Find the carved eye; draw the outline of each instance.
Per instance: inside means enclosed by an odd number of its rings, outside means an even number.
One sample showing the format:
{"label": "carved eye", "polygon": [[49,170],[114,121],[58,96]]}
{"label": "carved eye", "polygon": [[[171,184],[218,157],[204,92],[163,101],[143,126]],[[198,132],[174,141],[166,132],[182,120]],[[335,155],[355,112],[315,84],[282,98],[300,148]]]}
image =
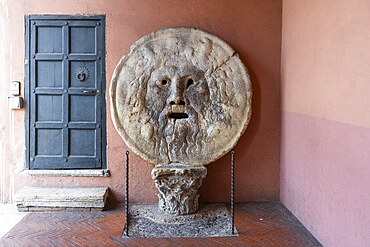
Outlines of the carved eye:
{"label": "carved eye", "polygon": [[162,86],[163,85],[167,85],[168,81],[165,79],[161,81]]}
{"label": "carved eye", "polygon": [[193,78],[192,80],[191,78],[187,80],[186,89],[187,89],[194,83]]}

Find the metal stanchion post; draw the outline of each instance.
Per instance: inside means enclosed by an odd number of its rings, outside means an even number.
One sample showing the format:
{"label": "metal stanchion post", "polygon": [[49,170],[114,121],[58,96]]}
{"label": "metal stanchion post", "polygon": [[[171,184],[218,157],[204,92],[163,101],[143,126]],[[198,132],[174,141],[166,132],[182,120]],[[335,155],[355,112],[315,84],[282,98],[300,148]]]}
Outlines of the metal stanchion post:
{"label": "metal stanchion post", "polygon": [[231,210],[232,230],[232,235],[234,235],[234,151],[232,151],[231,166]]}
{"label": "metal stanchion post", "polygon": [[125,203],[125,221],[126,219],[125,228],[125,236],[129,236],[128,232],[129,226],[129,151],[126,151],[126,180]]}

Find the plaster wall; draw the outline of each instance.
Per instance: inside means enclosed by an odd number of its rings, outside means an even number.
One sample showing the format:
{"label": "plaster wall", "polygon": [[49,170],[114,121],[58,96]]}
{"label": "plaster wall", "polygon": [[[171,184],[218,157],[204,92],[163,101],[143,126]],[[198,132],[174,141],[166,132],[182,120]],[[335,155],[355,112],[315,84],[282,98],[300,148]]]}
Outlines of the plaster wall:
{"label": "plaster wall", "polygon": [[369,82],[370,74],[370,34],[368,26],[370,22],[370,1],[366,0],[347,1],[343,0],[308,0],[304,1],[284,0],[283,5],[282,55],[281,71],[282,81],[281,186],[280,200],[311,232],[323,245],[328,247],[369,246],[370,240],[370,179],[370,151],[370,86]]}
{"label": "plaster wall", "polygon": [[[1,202],[11,202],[15,192],[25,186],[107,186],[111,188],[113,201],[123,202],[124,188],[124,154],[127,148],[115,130],[110,117],[110,106],[107,100],[107,142],[108,168],[111,172],[112,177],[38,177],[26,175],[22,171],[24,164],[25,139],[24,134],[24,110],[12,111],[7,108],[10,81],[19,79],[24,87],[24,15],[35,14],[106,14],[106,68],[108,89],[114,68],[121,57],[138,38],[157,29],[172,26],[192,26],[213,33],[226,41],[238,52],[242,60],[247,66],[251,75],[253,90],[253,116],[248,128],[236,147],[236,201],[275,200],[279,199],[279,161],[280,139],[280,72],[281,28],[281,1],[257,0],[236,1],[202,0],[175,1],[171,0],[144,1],[140,0],[111,0],[107,1],[89,0],[59,0],[47,2],[39,0],[28,1],[24,0],[0,0],[0,7],[0,179],[0,188]],[[230,154],[208,166],[208,175],[201,189],[201,201],[227,201],[229,197],[230,170],[229,166]],[[131,152],[130,189],[132,202],[157,202],[156,190],[150,176],[152,166]]]}

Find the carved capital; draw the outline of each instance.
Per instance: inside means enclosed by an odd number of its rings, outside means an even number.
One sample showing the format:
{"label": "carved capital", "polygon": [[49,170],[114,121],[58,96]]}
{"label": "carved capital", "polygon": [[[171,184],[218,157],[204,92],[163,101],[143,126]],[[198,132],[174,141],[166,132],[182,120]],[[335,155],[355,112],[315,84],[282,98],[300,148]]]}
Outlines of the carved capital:
{"label": "carved capital", "polygon": [[172,164],[168,165],[157,165],[152,171],[152,177],[155,181],[155,184],[159,192],[158,194],[159,200],[159,210],[163,212],[178,215],[189,214],[197,211],[199,204],[198,200],[199,196],[198,190],[200,187],[204,178],[206,177],[207,171],[206,167],[202,166],[192,166],[180,164]]}

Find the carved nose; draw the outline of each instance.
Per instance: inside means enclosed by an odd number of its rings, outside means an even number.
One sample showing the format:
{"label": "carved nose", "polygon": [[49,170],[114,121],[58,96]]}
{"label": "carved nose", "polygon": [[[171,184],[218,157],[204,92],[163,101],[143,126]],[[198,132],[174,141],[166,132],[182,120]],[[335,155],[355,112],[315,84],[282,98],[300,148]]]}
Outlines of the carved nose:
{"label": "carved nose", "polygon": [[179,84],[177,83],[174,85],[173,85],[171,94],[169,98],[169,101],[170,105],[185,105],[185,101],[183,95],[183,90]]}
{"label": "carved nose", "polygon": [[184,95],[184,86],[182,82],[179,78],[174,78],[172,79],[171,88],[171,92],[170,96],[168,100],[170,105],[185,105]]}
{"label": "carved nose", "polygon": [[170,105],[185,105],[185,101],[182,100],[180,96],[178,96],[174,97],[170,102]]}

